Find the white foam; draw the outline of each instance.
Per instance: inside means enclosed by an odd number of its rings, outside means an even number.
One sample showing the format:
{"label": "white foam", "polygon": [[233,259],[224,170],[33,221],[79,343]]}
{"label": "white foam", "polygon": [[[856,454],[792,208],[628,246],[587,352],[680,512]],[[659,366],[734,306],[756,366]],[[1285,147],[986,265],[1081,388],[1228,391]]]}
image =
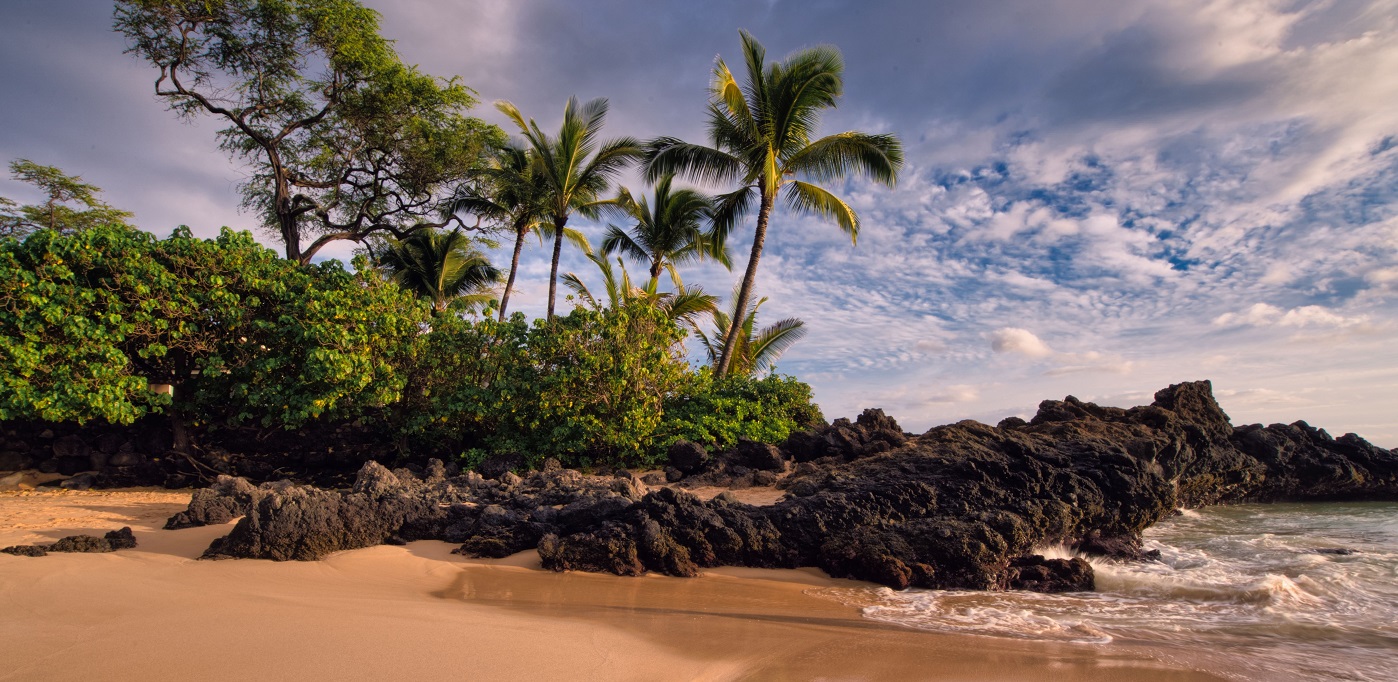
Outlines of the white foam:
{"label": "white foam", "polygon": [[[1303,679],[1390,679],[1398,664],[1398,505],[1286,505],[1189,509],[1146,532],[1145,548],[1161,550],[1159,562],[1121,563],[1092,559],[1098,591],[1090,593],[1042,594],[1019,592],[995,593],[957,591],[825,590],[823,595],[859,607],[867,618],[929,630],[1096,645],[1115,642],[1239,652],[1238,670],[1290,670]],[[1035,549],[1047,558],[1071,558],[1077,555],[1062,545]],[[1353,555],[1321,554],[1316,548],[1355,547]]]}

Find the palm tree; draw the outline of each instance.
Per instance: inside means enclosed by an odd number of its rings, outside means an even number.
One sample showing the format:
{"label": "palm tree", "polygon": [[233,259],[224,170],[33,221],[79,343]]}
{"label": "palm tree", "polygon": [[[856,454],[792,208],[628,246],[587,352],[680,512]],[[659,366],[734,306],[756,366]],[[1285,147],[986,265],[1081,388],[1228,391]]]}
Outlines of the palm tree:
{"label": "palm tree", "polygon": [[493,221],[507,228],[515,237],[509,273],[500,299],[499,320],[505,320],[509,298],[513,290],[524,240],[530,232],[541,226],[547,211],[547,188],[542,181],[542,175],[536,172],[529,149],[516,144],[511,144],[499,149],[487,167],[476,172],[477,185],[470,191],[457,195],[450,207],[450,212],[470,214]]}
{"label": "palm tree", "polygon": [[514,105],[503,100],[495,105],[519,127],[534,158],[535,169],[548,189],[547,214],[553,225],[554,244],[549,285],[548,318],[554,317],[558,268],[566,224],[573,212],[594,219],[604,207],[616,205],[614,199],[600,199],[613,179],[630,163],[644,155],[641,142],[627,136],[606,141],[598,140],[608,109],[607,100],[599,98],[580,105],[575,97],[568,99],[558,137],[547,136],[532,119],[526,121]]}
{"label": "palm tree", "polygon": [[658,307],[673,321],[702,335],[697,323],[699,316],[717,314],[717,297],[706,293],[699,287],[686,287],[680,282],[676,282],[676,291],[658,294],[653,287],[641,288],[635,287],[621,259],[617,257],[616,262],[620,269],[619,275],[607,257],[595,254],[588,254],[588,258],[597,266],[602,276],[606,297],[605,302],[593,294],[577,274],[569,272],[562,277],[563,284],[570,289],[587,305],[595,310],[618,309],[635,300],[645,300]]}
{"label": "palm tree", "polygon": [[453,299],[469,296],[482,297],[488,295],[482,291],[499,280],[500,274],[475,247],[467,235],[458,228],[448,232],[429,229],[418,230],[402,240],[384,239],[387,249],[376,259],[378,265],[394,281],[404,288],[430,300],[436,313],[444,312]]}
{"label": "palm tree", "polygon": [[716,366],[721,359],[724,346],[736,330],[738,340],[730,356],[729,374],[748,376],[769,371],[784,352],[805,336],[804,322],[797,318],[787,318],[754,332],[757,309],[768,300],[765,296],[748,308],[737,326],[732,323],[741,307],[737,305],[739,290],[735,290],[731,312],[713,312],[714,329],[711,334],[695,329],[705,349],[711,365]]}
{"label": "palm tree", "polygon": [[661,270],[668,270],[676,289],[683,287],[675,266],[712,258],[731,270],[731,260],[727,247],[701,229],[703,223],[712,219],[713,199],[693,189],[672,189],[673,175],[665,175],[655,185],[653,206],[644,196],[636,203],[623,187],[617,199],[620,209],[636,221],[630,233],[614,225],[610,225],[602,243],[601,253],[608,255],[619,251],[632,258],[649,264],[650,280],[646,290],[657,291]]}
{"label": "palm tree", "polygon": [[[837,49],[826,45],[799,51],[778,62],[767,64],[765,49],[747,31],[740,31],[747,70],[747,85],[740,85],[721,58],[715,66],[708,114],[710,146],[686,143],[674,138],[660,138],[649,143],[646,176],[651,181],[676,172],[707,183],[739,182],[740,188],[719,198],[713,230],[721,238],[757,204],[757,221],[750,258],[738,292],[735,310],[747,308],[773,207],[780,193],[791,210],[832,220],[855,241],[859,228],[859,217],[847,203],[814,182],[838,180],[855,171],[891,188],[904,161],[900,142],[895,136],[850,131],[812,140],[822,110],[834,107],[843,87],[843,60]],[[740,324],[729,330],[715,369],[716,377],[727,372],[739,340]]]}

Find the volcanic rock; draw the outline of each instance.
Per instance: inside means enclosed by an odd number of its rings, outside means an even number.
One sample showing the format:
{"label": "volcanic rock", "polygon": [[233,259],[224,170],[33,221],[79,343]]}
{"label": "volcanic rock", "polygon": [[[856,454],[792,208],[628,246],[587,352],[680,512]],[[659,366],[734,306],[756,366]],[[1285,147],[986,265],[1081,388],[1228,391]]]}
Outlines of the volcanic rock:
{"label": "volcanic rock", "polygon": [[17,556],[34,557],[39,557],[46,556],[47,552],[44,546],[36,545],[19,545],[0,548],[0,553],[5,553]]}
{"label": "volcanic rock", "polygon": [[333,551],[392,541],[438,539],[461,544],[458,552],[473,556],[502,556],[536,546],[545,568],[635,575],[650,571],[686,577],[713,566],[820,567],[828,573],[898,587],[1065,591],[1092,589],[1092,566],[1082,559],[1044,559],[1034,549],[1059,544],[1125,561],[1151,558],[1140,550],[1141,531],[1181,507],[1254,500],[1398,500],[1398,456],[1349,433],[1337,439],[1306,424],[1233,427],[1213,398],[1208,381],[1163,388],[1151,405],[1126,409],[1100,406],[1072,398],[1043,402],[1033,420],[994,427],[969,420],[936,428],[911,439],[878,409],[790,436],[779,451],[749,443],[706,462],[691,449],[675,458],[699,473],[685,477],[680,485],[725,481],[736,487],[771,481],[791,457],[800,462],[779,484],[789,495],[774,504],[760,507],[743,504],[726,492],[708,501],[668,487],[649,491],[634,475],[592,476],[553,466],[521,476],[501,470],[493,480],[473,473],[448,478],[442,470],[391,472],[370,461],[348,492],[285,484],[258,488],[221,479],[207,497],[196,496],[182,523],[244,515],[227,538],[217,541],[205,556],[315,559]]}

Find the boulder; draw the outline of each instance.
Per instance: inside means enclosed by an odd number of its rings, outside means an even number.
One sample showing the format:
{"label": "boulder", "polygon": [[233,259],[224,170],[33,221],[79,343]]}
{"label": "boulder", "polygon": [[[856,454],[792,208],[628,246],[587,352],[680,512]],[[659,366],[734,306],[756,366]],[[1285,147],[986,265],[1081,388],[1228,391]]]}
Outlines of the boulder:
{"label": "boulder", "polygon": [[345,493],[297,485],[256,490],[244,516],[227,536],[214,541],[202,557],[210,559],[240,557],[278,560],[316,560],[334,552],[380,544],[410,522],[426,517],[439,517],[443,513],[436,502],[421,494],[421,490],[373,461],[364,464],[352,489]]}
{"label": "boulder", "polygon": [[1017,557],[1011,560],[1005,575],[1005,588],[1010,589],[1049,593],[1091,591],[1095,589],[1094,573],[1091,565],[1081,558],[1061,559],[1045,559],[1041,554],[1023,557]]}
{"label": "boulder", "polygon": [[89,490],[98,482],[98,475],[92,472],[79,473],[61,481],[59,485],[62,489],[77,490]]}
{"label": "boulder", "polygon": [[684,440],[680,440],[672,444],[668,450],[669,465],[686,475],[693,474],[701,470],[710,458],[706,449],[701,445]]}
{"label": "boulder", "polygon": [[56,459],[73,458],[87,459],[90,453],[90,447],[83,439],[75,435],[68,435],[54,439],[51,446],[53,455]]}
{"label": "boulder", "polygon": [[732,462],[740,466],[759,471],[785,471],[787,464],[780,451],[776,446],[744,439],[740,439],[733,452],[729,456]]}
{"label": "boulder", "polygon": [[227,523],[246,514],[253,501],[256,490],[246,479],[220,475],[209,488],[195,490],[186,510],[178,513],[168,519],[164,527],[169,530]]}
{"label": "boulder", "polygon": [[136,547],[136,540],[129,526],[118,530],[109,532],[100,538],[88,535],[80,535],[64,537],[45,549],[50,552],[95,553],[104,553]]}
{"label": "boulder", "polygon": [[15,450],[0,450],[0,470],[5,472],[18,471],[29,468],[34,465],[33,459],[26,454]]}

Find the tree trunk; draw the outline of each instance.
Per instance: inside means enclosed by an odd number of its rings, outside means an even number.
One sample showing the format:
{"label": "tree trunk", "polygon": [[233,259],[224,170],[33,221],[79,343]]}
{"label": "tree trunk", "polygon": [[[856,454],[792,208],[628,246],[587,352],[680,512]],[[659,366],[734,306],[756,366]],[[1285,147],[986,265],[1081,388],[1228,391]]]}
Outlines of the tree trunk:
{"label": "tree trunk", "polygon": [[287,201],[278,200],[278,218],[280,229],[285,245],[286,259],[294,262],[301,263],[302,257],[299,231],[296,217],[291,215]]}
{"label": "tree trunk", "polygon": [[186,423],[177,410],[171,410],[170,419],[170,423],[172,435],[172,450],[183,455],[188,455],[191,451],[192,440]]}
{"label": "tree trunk", "polygon": [[502,294],[499,313],[499,321],[503,322],[506,317],[506,310],[509,298],[516,276],[524,239],[526,235],[525,230],[516,228],[516,237],[510,269],[506,284]]}
{"label": "tree trunk", "polygon": [[547,319],[551,321],[554,317],[558,266],[559,266],[563,236],[568,216],[555,217],[554,223],[555,227],[554,233],[555,241],[553,250],[549,284],[549,290],[547,312]]}
{"label": "tree trunk", "polygon": [[647,291],[651,294],[655,294],[658,290],[658,283],[662,267],[662,262],[659,258],[653,261],[650,270],[650,280]]}
{"label": "tree trunk", "polygon": [[722,354],[714,371],[715,378],[721,378],[726,375],[743,325],[756,276],[757,268],[765,240],[765,236],[775,197],[768,196],[764,191],[761,201],[751,254],[734,308],[735,318],[731,323],[726,337]]}

